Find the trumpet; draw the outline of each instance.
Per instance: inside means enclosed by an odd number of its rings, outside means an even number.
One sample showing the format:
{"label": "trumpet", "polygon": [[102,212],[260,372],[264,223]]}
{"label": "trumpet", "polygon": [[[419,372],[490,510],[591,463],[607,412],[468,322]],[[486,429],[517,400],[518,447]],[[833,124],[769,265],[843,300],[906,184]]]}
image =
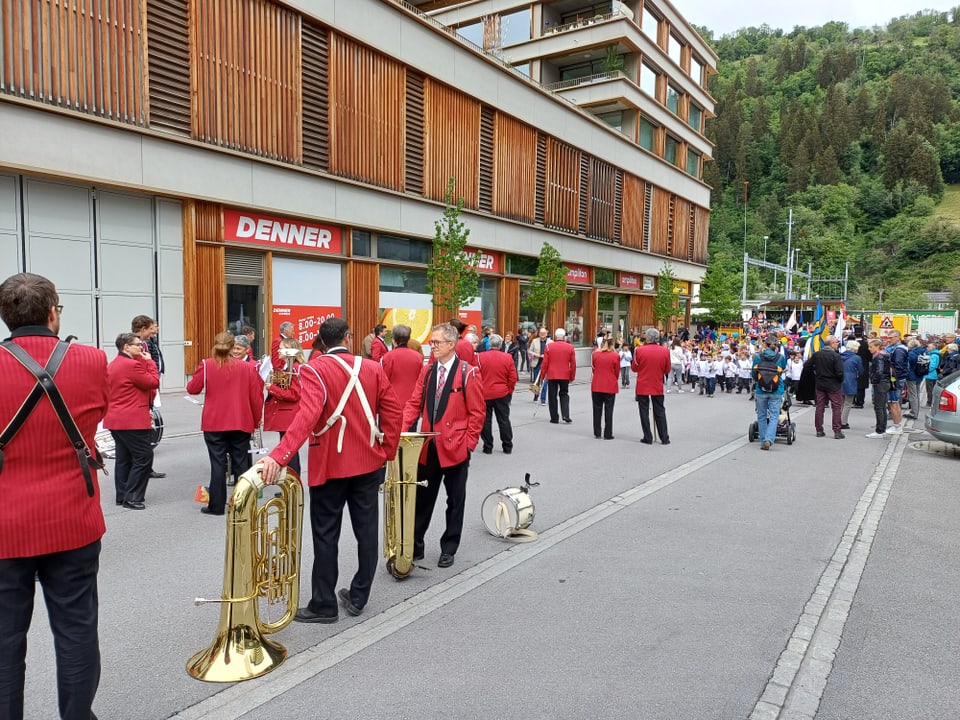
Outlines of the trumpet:
{"label": "trumpet", "polygon": [[416,504],[416,486],[426,486],[426,481],[417,481],[418,464],[423,445],[430,438],[440,434],[436,432],[405,432],[401,434],[396,457],[388,462],[385,482],[382,487],[384,510],[384,553],[387,571],[398,581],[408,577],[413,567],[413,540]]}
{"label": "trumpet", "polygon": [[[194,604],[221,603],[220,621],[213,642],[192,656],[187,664],[187,672],[194,678],[207,682],[236,682],[258,677],[278,667],[286,658],[286,648],[264,636],[284,629],[293,619],[298,608],[303,504],[303,490],[301,480],[295,472],[286,468],[277,485],[278,494],[259,506],[258,499],[265,486],[261,477],[261,465],[257,464],[240,476],[228,506],[226,548],[222,596],[219,600],[197,598]],[[261,601],[265,610],[278,603],[282,612],[276,620],[262,620]]]}
{"label": "trumpet", "polygon": [[286,365],[283,370],[277,370],[273,371],[270,377],[270,384],[276,385],[282,389],[288,389],[294,374],[294,366],[296,358],[300,351],[295,348],[280,348],[278,351],[281,356],[285,358]]}

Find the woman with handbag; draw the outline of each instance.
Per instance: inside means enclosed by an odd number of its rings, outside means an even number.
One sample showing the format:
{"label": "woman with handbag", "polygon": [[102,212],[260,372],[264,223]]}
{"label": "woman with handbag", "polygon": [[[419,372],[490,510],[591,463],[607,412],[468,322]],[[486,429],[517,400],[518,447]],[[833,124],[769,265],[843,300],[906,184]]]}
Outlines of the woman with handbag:
{"label": "woman with handbag", "polygon": [[[289,369],[273,372],[269,379],[264,410],[263,431],[277,431],[281,441],[299,408],[301,389],[299,374],[299,367],[307,362],[297,338],[285,338],[280,342],[279,353]],[[301,474],[299,452],[292,456],[287,466],[299,475]]]}
{"label": "woman with handbag", "polygon": [[233,477],[237,478],[251,466],[250,437],[260,422],[263,409],[263,382],[258,373],[256,365],[231,356],[235,337],[229,332],[221,332],[215,338],[211,357],[201,361],[186,387],[188,393],[194,395],[205,393],[201,422],[201,428],[208,451],[211,468],[208,505],[200,509],[203,514],[223,515],[225,510],[227,461],[229,455]]}

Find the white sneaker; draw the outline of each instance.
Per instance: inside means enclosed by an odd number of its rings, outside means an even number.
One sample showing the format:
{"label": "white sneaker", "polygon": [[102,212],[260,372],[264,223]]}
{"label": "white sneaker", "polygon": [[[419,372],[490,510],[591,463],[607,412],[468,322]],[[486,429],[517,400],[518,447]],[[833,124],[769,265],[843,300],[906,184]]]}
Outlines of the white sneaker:
{"label": "white sneaker", "polygon": [[886,437],[886,434],[882,433],[873,432],[871,433],[870,433],[865,436],[866,438],[875,439],[882,439]]}
{"label": "white sneaker", "polygon": [[898,435],[902,434],[902,427],[898,425],[894,425],[886,429],[886,435]]}
{"label": "white sneaker", "polygon": [[682,393],[685,391],[682,389],[678,389],[677,391],[678,393]]}

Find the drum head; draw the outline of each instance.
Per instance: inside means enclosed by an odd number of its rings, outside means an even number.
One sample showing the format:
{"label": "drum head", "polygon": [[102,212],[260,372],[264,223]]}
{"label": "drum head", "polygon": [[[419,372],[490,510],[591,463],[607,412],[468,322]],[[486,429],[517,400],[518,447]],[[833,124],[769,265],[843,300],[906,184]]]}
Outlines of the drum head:
{"label": "drum head", "polygon": [[519,488],[509,488],[489,494],[484,500],[481,509],[481,517],[488,531],[496,537],[505,538],[509,536],[517,530],[528,527],[533,520],[533,504],[528,494]]}

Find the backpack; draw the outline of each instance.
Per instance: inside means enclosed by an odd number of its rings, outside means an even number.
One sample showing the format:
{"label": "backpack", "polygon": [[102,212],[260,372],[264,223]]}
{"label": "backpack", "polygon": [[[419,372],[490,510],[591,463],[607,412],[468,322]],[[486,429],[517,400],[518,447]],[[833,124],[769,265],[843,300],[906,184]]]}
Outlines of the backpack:
{"label": "backpack", "polygon": [[753,369],[753,376],[760,390],[770,393],[778,390],[782,373],[782,369],[779,365],[779,357],[774,359],[766,359],[761,355],[759,362]]}
{"label": "backpack", "polygon": [[920,375],[925,375],[929,372],[930,362],[929,353],[925,352],[916,357],[915,364],[915,374]]}

